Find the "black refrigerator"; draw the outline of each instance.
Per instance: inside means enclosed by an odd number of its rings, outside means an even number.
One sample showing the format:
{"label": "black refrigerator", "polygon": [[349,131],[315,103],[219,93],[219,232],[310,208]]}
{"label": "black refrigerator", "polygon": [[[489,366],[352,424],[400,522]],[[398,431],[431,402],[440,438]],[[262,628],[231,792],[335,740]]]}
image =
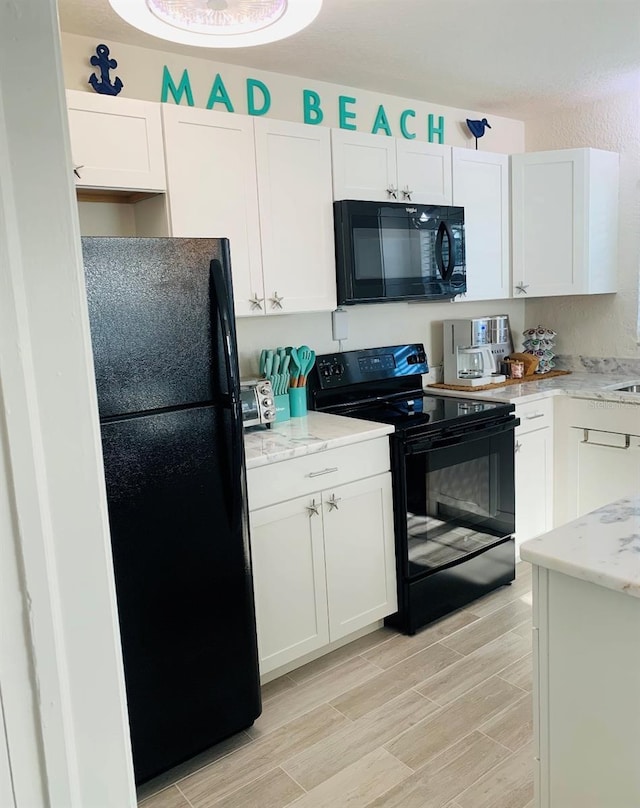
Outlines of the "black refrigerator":
{"label": "black refrigerator", "polygon": [[253,723],[261,710],[250,552],[238,366],[228,241],[224,239],[86,238],[82,242],[98,400],[113,560],[136,783],[142,783]]}

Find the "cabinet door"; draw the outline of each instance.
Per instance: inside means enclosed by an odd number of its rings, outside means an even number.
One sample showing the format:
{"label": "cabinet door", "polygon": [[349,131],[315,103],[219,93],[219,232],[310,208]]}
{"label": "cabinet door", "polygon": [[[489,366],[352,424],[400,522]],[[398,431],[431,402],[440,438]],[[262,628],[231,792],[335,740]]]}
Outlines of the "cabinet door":
{"label": "cabinet door", "polygon": [[421,204],[452,204],[452,147],[412,140],[396,139],[397,158],[398,196],[399,201],[409,201]]}
{"label": "cabinet door", "polygon": [[308,508],[315,501],[312,496],[299,498],[251,512],[250,517],[251,542],[260,671],[264,674],[329,643],[321,508],[319,493],[315,498],[318,514]]}
{"label": "cabinet door", "polygon": [[553,467],[552,442],[552,431],[550,427],[523,434],[516,430],[515,445],[516,552],[519,557],[519,546],[525,541],[548,531],[552,528]]}
{"label": "cabinet door", "polygon": [[336,287],[331,178],[330,136],[329,129],[294,123],[260,119],[254,121],[255,129],[263,267],[267,313],[274,314],[330,310],[336,307]]}
{"label": "cabinet door", "polygon": [[225,237],[229,238],[236,315],[264,314],[264,295],[262,277],[253,124],[251,117],[165,104],[162,108],[166,154],[169,211],[172,235],[178,237]]}
{"label": "cabinet door", "polygon": [[616,291],[618,227],[618,155],[612,152],[583,148],[516,155],[512,157],[513,286],[515,296],[544,296],[574,294],[596,294]]}
{"label": "cabinet door", "polygon": [[581,289],[581,272],[585,271],[586,243],[583,237],[586,197],[586,150],[563,150],[555,152],[544,152],[516,155],[512,156],[513,275],[514,297],[566,295],[580,293]]}
{"label": "cabinet door", "polygon": [[509,254],[509,155],[488,153],[467,149],[453,148],[453,205],[464,206],[467,286],[466,300],[490,300],[510,297]]}
{"label": "cabinet door", "polygon": [[331,129],[331,139],[333,182],[333,198],[337,200],[400,201],[398,190],[396,154],[396,139],[386,136]]}
{"label": "cabinet door", "polygon": [[619,433],[573,427],[570,430],[569,459],[569,475],[567,494],[570,499],[568,519],[575,518],[626,496],[631,496],[640,492],[640,437]]}
{"label": "cabinet door", "polygon": [[332,642],[397,610],[397,599],[391,474],[387,473],[324,491],[322,495],[323,508],[330,635]]}
{"label": "cabinet door", "polygon": [[166,187],[162,141],[162,130],[159,104],[132,99],[97,95],[87,92],[67,90],[66,94],[71,144],[72,158],[77,172],[76,183],[77,187],[149,191],[164,191]]}

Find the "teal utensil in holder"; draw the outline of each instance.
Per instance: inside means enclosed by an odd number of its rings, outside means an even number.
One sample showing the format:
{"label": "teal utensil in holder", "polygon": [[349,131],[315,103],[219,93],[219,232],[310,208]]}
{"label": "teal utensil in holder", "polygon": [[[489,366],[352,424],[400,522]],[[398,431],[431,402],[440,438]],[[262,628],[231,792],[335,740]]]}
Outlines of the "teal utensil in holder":
{"label": "teal utensil in holder", "polygon": [[307,392],[306,387],[300,387],[298,388],[290,388],[289,391],[290,417],[301,417],[307,415]]}
{"label": "teal utensil in holder", "polygon": [[290,399],[288,394],[274,395],[275,415],[275,423],[289,420],[291,416],[290,413]]}

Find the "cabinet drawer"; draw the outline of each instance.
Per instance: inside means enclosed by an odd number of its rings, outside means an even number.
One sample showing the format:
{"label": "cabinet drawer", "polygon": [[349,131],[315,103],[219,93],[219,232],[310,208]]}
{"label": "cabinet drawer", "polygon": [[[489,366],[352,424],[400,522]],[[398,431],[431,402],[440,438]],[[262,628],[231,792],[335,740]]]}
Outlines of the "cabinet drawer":
{"label": "cabinet drawer", "polygon": [[390,466],[388,437],[373,440],[303,456],[251,469],[247,471],[249,509],[253,510],[330,487],[379,474],[389,470]]}
{"label": "cabinet drawer", "polygon": [[520,434],[547,427],[552,426],[553,404],[553,399],[542,399],[533,402],[517,405],[515,413],[516,417],[520,418],[521,424],[517,429],[515,434]]}

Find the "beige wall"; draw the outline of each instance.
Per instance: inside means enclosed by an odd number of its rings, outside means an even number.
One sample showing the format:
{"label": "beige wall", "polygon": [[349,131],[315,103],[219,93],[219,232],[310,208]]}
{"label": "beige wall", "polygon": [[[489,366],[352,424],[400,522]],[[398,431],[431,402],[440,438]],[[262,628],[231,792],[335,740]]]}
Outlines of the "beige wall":
{"label": "beige wall", "polygon": [[[441,365],[443,357],[442,336],[442,321],[448,318],[508,314],[515,342],[520,341],[524,323],[524,305],[523,301],[503,300],[471,303],[391,303],[363,305],[348,307],[349,338],[342,343],[343,350],[416,342],[424,342],[430,366]],[[237,323],[241,372],[245,378],[257,374],[257,362],[260,349],[293,344],[307,344],[319,353],[338,351],[338,343],[332,340],[330,312],[308,315],[290,315],[259,318],[240,318]]]}
{"label": "beige wall", "polygon": [[638,292],[640,260],[640,78],[628,90],[608,99],[567,109],[547,118],[526,122],[526,151],[532,151],[589,146],[618,152],[620,157],[619,273],[617,294],[552,298],[534,300],[526,302],[526,322],[529,327],[540,322],[558,331],[557,345],[558,353],[588,356],[640,357],[640,348],[637,343]]}
{"label": "beige wall", "polygon": [[[436,124],[440,114],[445,118],[445,144],[473,148],[474,140],[469,134],[465,121],[467,117],[482,117],[478,111],[461,109],[376,93],[355,88],[211,61],[197,56],[188,57],[161,51],[108,42],[112,55],[119,64],[114,73],[124,81],[122,96],[153,101],[161,101],[163,66],[167,65],[175,82],[179,81],[184,69],[188,70],[193,90],[194,106],[205,107],[217,72],[221,76],[236,113],[247,114],[245,79],[254,78],[263,81],[271,91],[272,105],[266,117],[303,122],[302,89],[314,89],[321,97],[325,116],[322,125],[338,127],[338,95],[354,96],[358,101],[351,109],[357,113],[356,124],[359,131],[371,131],[378,106],[383,103],[394,136],[400,137],[399,116],[407,107],[416,111],[416,118],[408,121],[408,129],[416,131],[417,139],[427,140],[427,116],[433,113]],[[62,33],[65,86],[69,89],[93,91],[88,84],[88,77],[95,69],[88,64],[97,44],[97,39]],[[524,125],[522,121],[491,115],[491,128],[479,142],[479,149],[504,153],[524,151]],[[217,104],[214,109],[224,111],[225,107]]]}
{"label": "beige wall", "polygon": [[[269,117],[302,122],[302,89],[313,89],[322,96],[325,115],[323,125],[337,126],[337,98],[341,94],[357,97],[358,128],[369,132],[379,104],[384,104],[394,135],[401,136],[397,124],[401,111],[407,108],[416,109],[416,129],[429,113],[445,116],[445,144],[473,148],[473,141],[466,129],[465,118],[479,116],[476,111],[444,107],[326,83],[209,61],[198,57],[187,57],[109,42],[111,54],[118,62],[116,73],[124,82],[123,96],[160,101],[163,65],[168,65],[176,83],[186,67],[189,72],[196,106],[205,106],[216,74],[220,73],[237,112],[246,115],[245,82],[247,77],[259,78],[268,86],[273,98]],[[515,340],[519,339],[524,323],[524,301],[508,301],[463,303],[383,304],[349,308],[349,339],[343,343],[343,349],[381,346],[413,341],[424,342],[430,364],[442,364],[442,320],[454,316],[458,317],[506,314],[510,316]],[[332,340],[330,312],[308,315],[288,315],[259,318],[241,318],[238,322],[239,351],[242,375],[246,377],[257,374],[257,359],[261,348],[304,343],[323,353],[338,350],[338,344]],[[96,39],[63,33],[63,55],[66,86],[71,89],[89,89],[87,80],[92,70],[88,62],[96,46]],[[492,128],[479,144],[487,150],[506,153],[524,151],[524,126],[521,121],[491,116]]]}

